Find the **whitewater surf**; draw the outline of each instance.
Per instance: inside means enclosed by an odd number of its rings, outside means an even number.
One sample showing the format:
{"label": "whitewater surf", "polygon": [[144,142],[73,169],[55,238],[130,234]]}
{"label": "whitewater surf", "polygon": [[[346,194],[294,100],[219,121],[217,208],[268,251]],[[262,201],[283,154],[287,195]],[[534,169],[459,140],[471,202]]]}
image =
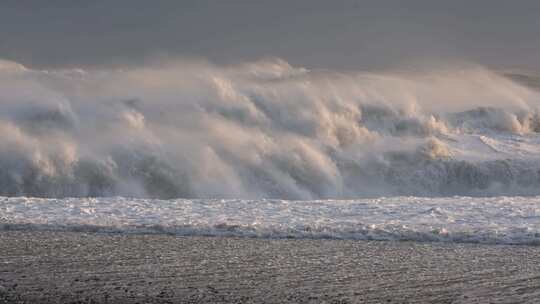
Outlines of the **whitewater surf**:
{"label": "whitewater surf", "polygon": [[474,65],[374,72],[344,72],[311,70],[292,66],[278,58],[223,67],[200,61],[177,61],[144,66],[113,69],[79,69],[35,70],[10,61],[0,61],[0,131],[3,136],[0,148],[0,196],[60,197],[119,196],[147,198],[274,198],[300,200],[393,196],[453,196],[540,195],[540,94],[532,84],[540,82],[535,74],[505,74]]}
{"label": "whitewater surf", "polygon": [[534,74],[507,74],[472,65],[433,69],[360,72],[313,71],[293,66],[278,58],[223,67],[202,61],[180,61],[120,69],[35,70],[10,61],[0,61],[0,130],[3,135],[0,159],[0,229],[90,231],[279,238],[320,238],[467,242],[538,245],[540,238],[540,159],[540,94],[533,84],[539,80]]}

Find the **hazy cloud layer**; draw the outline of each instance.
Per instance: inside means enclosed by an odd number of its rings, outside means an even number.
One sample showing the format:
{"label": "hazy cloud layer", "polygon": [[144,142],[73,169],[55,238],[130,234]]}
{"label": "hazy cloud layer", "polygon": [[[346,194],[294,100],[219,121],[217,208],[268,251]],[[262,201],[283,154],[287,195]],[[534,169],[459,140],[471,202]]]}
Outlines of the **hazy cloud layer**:
{"label": "hazy cloud layer", "polygon": [[540,2],[535,0],[505,1],[501,0],[449,1],[416,0],[406,1],[375,0],[371,1],[349,0],[328,1],[324,0],[252,1],[235,0],[225,1],[198,0],[166,1],[121,0],[117,1],[60,1],[1,1],[0,6],[0,57],[39,67],[123,64],[139,64],[148,57],[163,56],[193,56],[206,58],[219,63],[237,63],[266,56],[278,56],[296,65],[321,68],[350,69],[390,67],[415,61],[470,61],[494,67],[540,69]]}

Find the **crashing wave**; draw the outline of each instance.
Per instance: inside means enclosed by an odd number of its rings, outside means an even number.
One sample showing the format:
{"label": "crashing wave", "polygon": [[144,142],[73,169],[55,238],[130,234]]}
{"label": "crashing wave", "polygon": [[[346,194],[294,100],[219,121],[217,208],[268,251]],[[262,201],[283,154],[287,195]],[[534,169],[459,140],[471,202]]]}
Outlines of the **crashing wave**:
{"label": "crashing wave", "polygon": [[192,198],[222,197],[307,199],[361,197],[387,195],[540,195],[540,92],[510,78],[477,66],[456,69],[415,72],[368,72],[344,73],[297,68],[280,59],[270,59],[236,66],[218,66],[207,63],[182,61],[159,65],[112,70],[33,70],[11,62],[0,61],[0,195],[49,197],[122,195],[131,197]]}

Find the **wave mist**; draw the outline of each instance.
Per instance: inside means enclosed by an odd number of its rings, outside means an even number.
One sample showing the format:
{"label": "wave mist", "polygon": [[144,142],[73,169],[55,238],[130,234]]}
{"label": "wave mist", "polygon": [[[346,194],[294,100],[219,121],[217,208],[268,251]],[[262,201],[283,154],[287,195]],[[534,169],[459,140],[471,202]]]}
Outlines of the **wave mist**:
{"label": "wave mist", "polygon": [[[220,66],[198,61],[178,61],[124,69],[54,70],[33,70],[13,62],[0,60],[0,195],[52,197],[79,196],[123,196],[169,198],[260,198],[264,197],[294,199],[340,198],[391,195],[473,195],[540,194],[540,162],[535,156],[540,150],[540,141],[536,141],[540,128],[540,93],[533,88],[482,67],[473,65],[412,71],[359,72],[312,71],[292,66],[280,59],[268,59],[234,66]],[[519,153],[503,153],[499,146],[508,147],[513,143],[520,146]]]}

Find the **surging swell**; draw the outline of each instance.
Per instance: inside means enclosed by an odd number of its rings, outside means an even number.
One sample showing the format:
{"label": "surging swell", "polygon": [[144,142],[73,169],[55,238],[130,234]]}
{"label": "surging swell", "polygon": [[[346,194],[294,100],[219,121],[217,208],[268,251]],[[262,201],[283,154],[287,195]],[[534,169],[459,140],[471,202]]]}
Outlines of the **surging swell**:
{"label": "surging swell", "polygon": [[314,71],[293,67],[278,58],[233,66],[218,66],[204,62],[182,61],[123,69],[57,70],[33,70],[12,62],[0,61],[0,195],[49,197],[124,196],[167,198],[191,198],[222,197],[307,199],[402,195],[540,195],[540,161],[536,158],[540,150],[540,93],[533,88],[478,66],[415,71],[341,73],[329,71]]}

